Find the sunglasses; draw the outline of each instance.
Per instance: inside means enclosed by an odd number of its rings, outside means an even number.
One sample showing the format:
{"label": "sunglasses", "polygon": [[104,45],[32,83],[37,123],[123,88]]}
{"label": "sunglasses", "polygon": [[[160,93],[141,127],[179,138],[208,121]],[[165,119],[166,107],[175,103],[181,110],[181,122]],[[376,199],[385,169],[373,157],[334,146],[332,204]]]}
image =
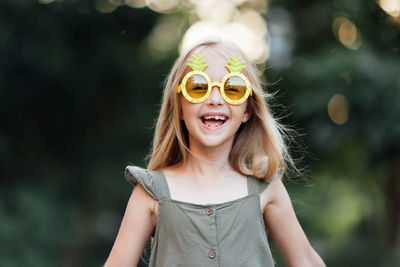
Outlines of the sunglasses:
{"label": "sunglasses", "polygon": [[230,72],[223,78],[221,82],[212,82],[207,74],[202,70],[208,66],[203,59],[203,55],[195,54],[192,59],[188,59],[192,64],[186,64],[194,70],[188,73],[187,73],[180,84],[177,89],[177,93],[182,92],[183,96],[191,103],[200,103],[206,100],[210,96],[213,87],[218,86],[222,97],[228,103],[234,105],[239,105],[246,101],[249,96],[252,95],[252,90],[249,81],[246,76],[239,72],[247,66],[242,66],[241,58],[237,56],[231,58],[229,65],[225,65]]}

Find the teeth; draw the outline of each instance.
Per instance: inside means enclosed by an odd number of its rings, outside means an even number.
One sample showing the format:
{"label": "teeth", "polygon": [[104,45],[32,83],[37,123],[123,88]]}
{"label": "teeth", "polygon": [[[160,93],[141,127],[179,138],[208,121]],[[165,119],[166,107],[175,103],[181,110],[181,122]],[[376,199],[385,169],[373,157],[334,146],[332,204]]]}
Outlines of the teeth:
{"label": "teeth", "polygon": [[207,120],[211,119],[218,120],[225,120],[225,117],[223,116],[204,116],[203,118]]}

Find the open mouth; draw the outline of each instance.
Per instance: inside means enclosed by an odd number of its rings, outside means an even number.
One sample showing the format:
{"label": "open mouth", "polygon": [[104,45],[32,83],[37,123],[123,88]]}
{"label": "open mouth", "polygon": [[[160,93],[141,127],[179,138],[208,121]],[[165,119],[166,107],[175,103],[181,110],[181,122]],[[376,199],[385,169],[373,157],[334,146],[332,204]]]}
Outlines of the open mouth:
{"label": "open mouth", "polygon": [[226,122],[228,118],[226,116],[220,115],[205,115],[207,116],[202,116],[201,119],[204,125],[208,128],[212,129],[216,129],[220,127]]}

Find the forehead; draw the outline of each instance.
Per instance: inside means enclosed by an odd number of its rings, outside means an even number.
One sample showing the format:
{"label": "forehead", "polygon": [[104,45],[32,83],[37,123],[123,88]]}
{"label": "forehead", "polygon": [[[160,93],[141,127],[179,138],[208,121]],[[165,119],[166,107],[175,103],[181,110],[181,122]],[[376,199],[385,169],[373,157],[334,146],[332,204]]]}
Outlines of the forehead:
{"label": "forehead", "polygon": [[[203,58],[205,62],[203,63],[208,65],[203,71],[209,74],[227,73],[228,71],[225,66],[226,65],[228,64],[229,58],[230,55],[224,51],[221,51],[214,48],[210,48],[206,47],[207,48],[197,49],[191,52],[188,56],[186,62],[185,60],[185,64],[189,64],[189,59],[192,59],[194,55],[198,53],[200,56],[204,56]],[[185,71],[184,75],[192,70],[191,66],[186,65]]]}
{"label": "forehead", "polygon": [[205,58],[206,64],[210,64],[207,62],[210,62],[214,60],[212,59],[217,59],[220,61],[228,62],[231,55],[231,53],[229,53],[220,48],[216,47],[201,47],[194,50],[189,54],[188,59],[192,58],[194,54],[199,54]]}

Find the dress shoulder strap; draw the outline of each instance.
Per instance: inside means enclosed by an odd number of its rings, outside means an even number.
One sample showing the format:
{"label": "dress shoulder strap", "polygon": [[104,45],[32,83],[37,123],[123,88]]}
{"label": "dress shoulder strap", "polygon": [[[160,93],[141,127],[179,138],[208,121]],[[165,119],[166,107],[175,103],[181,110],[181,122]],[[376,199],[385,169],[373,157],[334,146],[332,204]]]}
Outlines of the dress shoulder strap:
{"label": "dress shoulder strap", "polygon": [[161,172],[162,171],[151,171],[135,166],[127,166],[125,170],[125,177],[129,182],[135,186],[136,184],[140,184],[154,199],[158,200],[162,200],[170,197],[169,195],[168,186]]}
{"label": "dress shoulder strap", "polygon": [[279,175],[279,169],[277,169],[273,175],[267,180],[262,179],[254,176],[248,176],[248,190],[249,194],[257,194],[257,195],[264,191],[267,186]]}
{"label": "dress shoulder strap", "polygon": [[249,195],[259,195],[270,183],[269,181],[258,178],[254,176],[248,176],[248,191]]}

